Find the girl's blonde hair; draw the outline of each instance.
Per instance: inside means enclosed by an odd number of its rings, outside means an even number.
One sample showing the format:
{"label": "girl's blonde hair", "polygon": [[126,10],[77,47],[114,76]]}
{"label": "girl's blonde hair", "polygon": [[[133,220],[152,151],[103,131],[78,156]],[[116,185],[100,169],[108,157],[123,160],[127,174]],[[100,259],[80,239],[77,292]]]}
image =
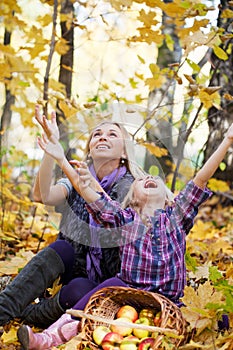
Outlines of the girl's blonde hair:
{"label": "girl's blonde hair", "polygon": [[135,178],[145,175],[145,171],[137,164],[135,156],[134,147],[133,141],[128,132],[124,126],[117,122],[108,121],[104,121],[99,124],[95,128],[90,134],[88,139],[87,142],[84,155],[84,160],[89,162],[92,161],[89,157],[89,145],[92,138],[92,136],[96,128],[101,127],[101,126],[106,124],[113,125],[117,126],[120,130],[122,134],[124,142],[125,151],[126,157],[124,160],[123,158],[124,164],[128,170],[132,175]]}

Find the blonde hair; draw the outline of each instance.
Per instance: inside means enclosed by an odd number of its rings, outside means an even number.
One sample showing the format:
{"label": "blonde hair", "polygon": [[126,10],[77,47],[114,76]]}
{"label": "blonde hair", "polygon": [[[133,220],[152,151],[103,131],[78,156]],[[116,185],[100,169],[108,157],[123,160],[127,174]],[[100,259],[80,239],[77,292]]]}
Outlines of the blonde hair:
{"label": "blonde hair", "polygon": [[89,156],[89,145],[92,138],[94,132],[96,128],[106,124],[112,125],[116,125],[120,130],[122,134],[124,142],[124,146],[125,150],[126,158],[124,158],[124,164],[128,170],[136,180],[137,176],[138,177],[144,176],[146,174],[144,170],[137,164],[135,156],[134,147],[133,141],[125,127],[119,123],[117,122],[105,121],[98,124],[92,132],[91,132],[86,144],[84,160],[89,162],[88,154]]}

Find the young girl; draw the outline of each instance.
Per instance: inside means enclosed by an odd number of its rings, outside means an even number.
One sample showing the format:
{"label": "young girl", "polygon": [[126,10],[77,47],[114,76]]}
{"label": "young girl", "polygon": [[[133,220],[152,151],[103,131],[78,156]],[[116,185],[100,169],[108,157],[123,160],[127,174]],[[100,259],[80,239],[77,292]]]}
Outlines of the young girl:
{"label": "young girl", "polygon": [[[70,179],[74,187],[78,189],[87,204],[87,208],[96,222],[101,224],[108,228],[113,228],[113,232],[120,246],[121,262],[121,268],[117,276],[120,282],[119,284],[160,293],[179,305],[179,299],[183,296],[183,292],[186,281],[186,271],[184,258],[185,252],[185,238],[192,227],[200,205],[210,197],[211,193],[206,187],[208,181],[214,173],[233,142],[233,123],[221,144],[197,174],[175,198],[173,202],[169,203],[169,191],[160,178],[147,175],[138,178],[134,181],[128,194],[122,206],[117,202],[112,200],[104,191],[97,192],[90,186],[93,180],[86,164],[82,162],[78,164],[78,171],[63,165],[67,162],[60,156],[61,152],[60,145],[56,139],[47,140],[46,138],[39,139],[39,144],[41,148],[54,157]],[[28,326],[24,331],[27,335],[28,349],[34,349],[33,345],[39,335],[34,334]],[[85,307],[85,303],[81,300],[73,308],[80,309]],[[48,330],[40,334],[48,337]],[[101,283],[97,288],[102,288]],[[42,347],[36,349],[47,349]],[[85,297],[85,302],[89,300]]]}

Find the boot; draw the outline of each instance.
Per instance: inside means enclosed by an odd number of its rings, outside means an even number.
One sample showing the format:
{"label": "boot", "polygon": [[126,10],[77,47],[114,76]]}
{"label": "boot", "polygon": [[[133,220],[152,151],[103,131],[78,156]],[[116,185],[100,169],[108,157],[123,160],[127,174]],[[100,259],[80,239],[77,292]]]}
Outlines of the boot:
{"label": "boot", "polygon": [[43,299],[39,302],[34,304],[29,304],[23,312],[21,318],[26,324],[33,325],[39,328],[43,328],[44,329],[48,327],[60,318],[61,315],[65,313],[65,311],[61,306],[59,302],[59,298],[60,292],[59,292],[52,298],[47,299]]}
{"label": "boot", "polygon": [[11,320],[15,318],[20,318],[25,308],[46,290],[57,278],[60,274],[64,273],[65,268],[62,260],[55,250],[49,247],[47,247],[35,255],[14,279],[0,294],[0,327],[6,324]]}
{"label": "boot", "polygon": [[53,346],[57,346],[65,343],[68,341],[78,333],[78,327],[79,321],[71,319],[71,315],[63,314],[56,322],[47,329],[40,333],[33,333],[32,329],[28,326],[24,325],[19,328],[17,333],[19,342],[22,346],[22,350],[42,350],[49,349]]}

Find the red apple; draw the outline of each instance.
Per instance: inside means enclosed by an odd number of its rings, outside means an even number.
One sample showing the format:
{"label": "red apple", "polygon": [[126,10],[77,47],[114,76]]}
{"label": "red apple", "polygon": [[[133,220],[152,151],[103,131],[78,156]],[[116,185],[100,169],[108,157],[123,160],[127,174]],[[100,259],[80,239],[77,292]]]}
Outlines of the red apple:
{"label": "red apple", "polygon": [[149,337],[142,339],[138,346],[138,350],[147,350],[153,347],[153,346],[155,342],[155,338]]}
{"label": "red apple", "polygon": [[101,345],[104,350],[118,350],[120,349],[120,345],[123,339],[123,336],[115,332],[108,332],[110,333],[106,334],[102,341]]}
{"label": "red apple", "polygon": [[106,334],[107,334],[111,331],[108,327],[99,325],[100,326],[97,326],[94,330],[92,335],[94,342],[98,345],[99,345],[103,342],[102,341]]}
{"label": "red apple", "polygon": [[120,350],[137,350],[138,342],[139,344],[139,339],[136,337],[132,335],[130,335],[124,338],[123,339],[120,345]]}
{"label": "red apple", "polygon": [[145,317],[150,319],[154,319],[155,315],[155,310],[149,308],[145,308],[141,310],[139,314],[139,318]]}
{"label": "red apple", "polygon": [[[149,336],[150,335],[150,331],[142,329],[136,328],[134,328],[133,331],[133,335],[135,335],[137,337],[141,339],[141,338],[145,338]],[[150,325],[150,319],[146,318],[147,317],[142,317],[135,321],[135,324],[137,324]]]}
{"label": "red apple", "polygon": [[121,326],[116,323],[122,322],[126,322],[131,323],[133,322],[129,319],[125,317],[120,317],[115,320],[115,324],[110,326],[111,331],[114,332],[115,332],[123,336],[127,336],[131,334],[132,332],[132,327],[128,326]]}
{"label": "red apple", "polygon": [[155,316],[153,321],[155,326],[160,326],[161,322],[161,311],[157,312]]}
{"label": "red apple", "polygon": [[135,322],[138,318],[138,314],[137,310],[133,307],[129,305],[123,305],[118,311],[116,315],[116,319],[117,318],[125,317],[128,318],[133,322]]}

